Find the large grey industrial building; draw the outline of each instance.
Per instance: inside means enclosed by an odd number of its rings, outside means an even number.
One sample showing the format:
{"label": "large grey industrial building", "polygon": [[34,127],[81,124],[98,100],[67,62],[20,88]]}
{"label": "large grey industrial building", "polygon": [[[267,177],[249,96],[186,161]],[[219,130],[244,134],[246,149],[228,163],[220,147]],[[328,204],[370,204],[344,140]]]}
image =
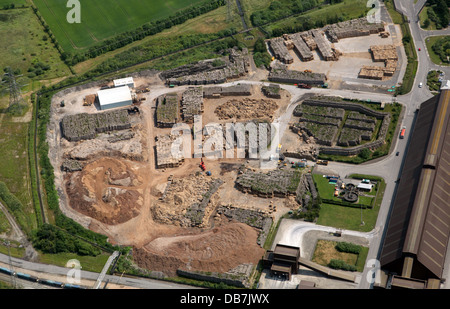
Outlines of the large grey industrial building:
{"label": "large grey industrial building", "polygon": [[413,129],[393,204],[380,252],[381,277],[374,287],[391,288],[430,289],[438,289],[445,280],[445,266],[450,262],[447,254],[450,231],[450,126],[449,120],[450,110],[450,89],[441,88],[441,93],[423,103],[417,113],[417,118]]}

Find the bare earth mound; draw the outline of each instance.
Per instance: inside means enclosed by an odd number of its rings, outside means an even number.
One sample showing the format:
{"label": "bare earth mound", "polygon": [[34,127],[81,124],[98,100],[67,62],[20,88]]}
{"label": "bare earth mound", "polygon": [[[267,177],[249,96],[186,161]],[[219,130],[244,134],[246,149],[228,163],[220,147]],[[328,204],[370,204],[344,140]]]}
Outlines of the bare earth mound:
{"label": "bare earth mound", "polygon": [[264,249],[257,245],[256,241],[258,234],[256,230],[245,224],[239,223],[230,223],[196,235],[157,238],[142,248],[136,248],[134,254],[134,259],[139,266],[145,268],[157,271],[162,271],[168,275],[175,275],[177,269],[211,272],[225,272],[243,263],[253,263],[255,266],[264,254]]}
{"label": "bare earth mound", "polygon": [[112,158],[102,158],[86,165],[81,172],[76,172],[67,177],[66,188],[70,198],[70,206],[74,209],[105,224],[117,224],[125,222],[137,216],[143,203],[143,193],[141,187],[145,181],[139,175],[139,170],[132,161],[119,160]]}

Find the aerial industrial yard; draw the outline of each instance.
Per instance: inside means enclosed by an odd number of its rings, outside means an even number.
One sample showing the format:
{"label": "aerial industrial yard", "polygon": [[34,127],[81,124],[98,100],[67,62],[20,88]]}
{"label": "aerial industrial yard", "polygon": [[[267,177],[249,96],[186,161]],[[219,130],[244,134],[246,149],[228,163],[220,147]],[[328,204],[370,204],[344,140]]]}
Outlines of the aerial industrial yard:
{"label": "aerial industrial yard", "polygon": [[[3,81],[8,85],[9,105],[0,100],[0,128],[0,154],[6,158],[0,165],[0,238],[0,282],[18,288],[135,289],[191,288],[276,290],[329,289],[447,289],[449,275],[448,244],[450,237],[448,181],[449,90],[448,65],[429,60],[441,54],[424,43],[428,36],[446,35],[449,30],[433,20],[433,30],[424,30],[421,9],[438,10],[439,3],[418,0],[415,4],[392,0],[381,3],[376,21],[371,19],[367,8],[354,0],[301,2],[264,0],[256,6],[251,0],[221,1],[158,3],[165,15],[126,33],[100,36],[94,25],[80,24],[90,38],[71,38],[73,29],[59,26],[57,3],[23,0],[23,6],[5,5],[0,15],[29,10],[45,30],[44,42],[50,40],[70,72],[69,77],[36,78],[53,69],[35,59],[27,75],[31,85],[26,95],[21,88],[21,70],[5,66]],[[131,16],[121,0],[117,1],[108,18]],[[7,138],[21,140],[25,146],[7,144]],[[430,83],[433,76],[439,79],[439,89]],[[20,125],[22,133],[10,129]]]}

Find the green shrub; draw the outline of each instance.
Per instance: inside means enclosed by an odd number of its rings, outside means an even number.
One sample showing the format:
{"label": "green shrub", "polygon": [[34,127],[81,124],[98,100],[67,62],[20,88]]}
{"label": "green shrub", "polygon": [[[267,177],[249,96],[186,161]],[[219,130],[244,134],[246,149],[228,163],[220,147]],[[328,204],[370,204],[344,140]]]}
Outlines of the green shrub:
{"label": "green shrub", "polygon": [[358,245],[352,243],[346,242],[338,242],[335,248],[340,252],[342,252],[358,254],[361,252],[362,247]]}
{"label": "green shrub", "polygon": [[43,224],[34,234],[32,238],[33,246],[37,249],[43,252],[52,254],[65,252],[76,253],[80,255],[84,255],[95,256],[99,255],[101,251],[90,244],[82,241],[52,225],[48,224]]}
{"label": "green shrub", "polygon": [[17,198],[17,197],[12,194],[4,182],[0,182],[0,199],[3,200],[7,207],[13,212],[21,211],[23,208],[22,204]]}
{"label": "green shrub", "polygon": [[348,264],[341,260],[335,259],[333,259],[329,262],[328,267],[335,269],[339,269],[349,271],[355,271],[357,270],[355,266]]}

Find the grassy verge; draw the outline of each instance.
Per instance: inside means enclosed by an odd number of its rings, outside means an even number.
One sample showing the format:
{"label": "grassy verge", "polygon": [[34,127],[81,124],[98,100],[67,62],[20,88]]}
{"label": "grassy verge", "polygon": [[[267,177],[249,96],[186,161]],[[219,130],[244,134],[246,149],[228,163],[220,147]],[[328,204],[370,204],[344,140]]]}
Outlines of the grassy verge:
{"label": "grassy verge", "polygon": [[0,253],[2,254],[9,255],[9,253],[10,253],[12,257],[19,258],[23,258],[25,255],[25,249],[23,248],[19,248],[19,244],[12,242],[11,241],[11,245],[9,248],[3,242],[0,242]]}
{"label": "grassy verge", "polygon": [[[429,19],[428,16],[428,11],[429,7],[428,6],[424,6],[419,15],[420,23],[420,27],[425,30],[436,30],[436,26],[435,22]],[[426,21],[427,20],[429,21]]]}
{"label": "grassy verge", "polygon": [[395,94],[398,95],[403,95],[409,93],[413,87],[414,81],[418,66],[417,55],[415,47],[412,36],[410,32],[409,24],[406,17],[396,11],[393,4],[393,0],[386,0],[385,3],[386,7],[393,22],[401,27],[402,35],[402,40],[405,51],[407,58],[407,65],[401,86],[397,88]]}
{"label": "grassy verge", "polygon": [[135,50],[155,45],[155,42],[162,41],[171,41],[176,40],[182,37],[197,34],[202,34],[204,35],[211,34],[231,28],[238,30],[242,30],[242,25],[237,14],[233,14],[231,19],[227,19],[227,9],[225,5],[212,11],[191,19],[180,25],[177,25],[165,30],[160,33],[146,37],[141,40],[134,42],[123,47],[106,53],[94,58],[81,62],[74,66],[74,71],[78,74],[83,74],[111,58],[115,57],[120,54],[132,53]]}
{"label": "grassy verge", "polygon": [[426,37],[425,41],[428,53],[430,58],[433,63],[444,66],[449,66],[450,64],[450,63],[446,63],[442,61],[439,55],[434,51],[433,46],[439,41],[443,39],[448,38],[448,36],[432,36],[427,38]]}
{"label": "grassy verge", "polygon": [[96,272],[100,273],[107,261],[110,255],[105,253],[95,256],[96,257],[90,256],[82,256],[71,253],[67,253],[47,254],[40,253],[39,258],[39,262],[46,264],[49,264],[64,267],[69,260],[73,259],[77,259],[80,263],[82,270]]}

